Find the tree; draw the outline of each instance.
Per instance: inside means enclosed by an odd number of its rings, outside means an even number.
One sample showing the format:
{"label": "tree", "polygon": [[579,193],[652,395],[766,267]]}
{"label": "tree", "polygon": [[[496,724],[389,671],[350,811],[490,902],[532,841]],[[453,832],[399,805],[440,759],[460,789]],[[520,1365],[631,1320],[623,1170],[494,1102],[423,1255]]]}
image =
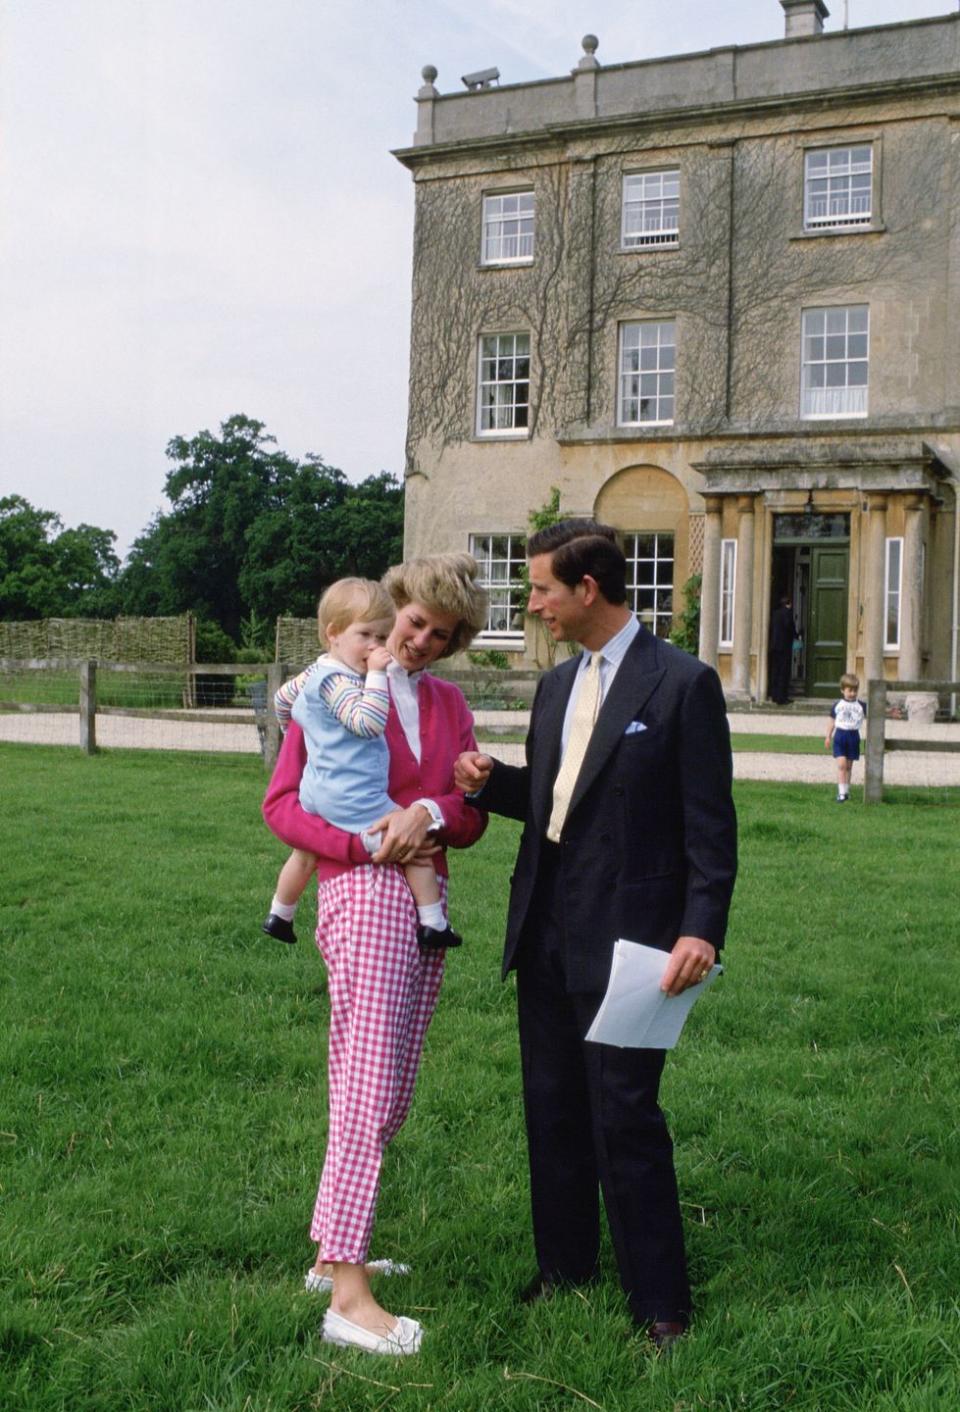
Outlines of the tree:
{"label": "tree", "polygon": [[395,478],[384,472],[352,487],[342,472],[311,453],[301,463],[276,448],[263,423],[239,414],[222,423],[219,438],[206,430],[189,439],[177,436],[167,446],[167,457],[175,464],[164,482],[171,512],[158,514],[134,545],[120,583],[125,611],[162,614],[192,611],[216,624],[238,641],[242,621],[253,614],[271,621],[280,614],[312,615],[321,590],[335,579],[351,572],[377,578],[401,552],[402,490]]}
{"label": "tree", "polygon": [[115,612],[113,596],[119,561],[113,549],[115,533],[86,524],[66,530],[56,513],[35,508],[23,496],[13,495],[0,499],[0,619],[24,620],[61,616],[102,616]]}

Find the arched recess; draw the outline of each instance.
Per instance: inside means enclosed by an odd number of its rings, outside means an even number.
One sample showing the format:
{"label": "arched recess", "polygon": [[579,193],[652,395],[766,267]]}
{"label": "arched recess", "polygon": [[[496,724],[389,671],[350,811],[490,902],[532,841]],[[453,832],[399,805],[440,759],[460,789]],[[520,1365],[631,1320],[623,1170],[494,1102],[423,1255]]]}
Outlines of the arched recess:
{"label": "arched recess", "polygon": [[[612,525],[623,533],[629,562],[628,581],[632,588],[633,605],[643,619],[662,636],[669,632],[671,618],[681,610],[680,588],[689,576],[690,544],[689,501],[683,485],[668,471],[652,465],[637,465],[621,469],[604,484],[595,501],[594,514],[599,521]],[[650,622],[650,611],[654,612],[654,622]]]}

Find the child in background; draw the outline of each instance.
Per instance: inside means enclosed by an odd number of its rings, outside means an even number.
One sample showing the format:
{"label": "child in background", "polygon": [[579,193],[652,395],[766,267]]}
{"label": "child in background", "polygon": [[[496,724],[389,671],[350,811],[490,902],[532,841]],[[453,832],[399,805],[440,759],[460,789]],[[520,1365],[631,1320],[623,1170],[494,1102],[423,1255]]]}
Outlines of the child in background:
{"label": "child in background", "polygon": [[866,704],[857,698],[859,680],[855,675],[847,673],[840,678],[841,698],[832,706],[830,725],[824,741],[825,748],[830,748],[832,743],[832,753],[837,763],[838,790],[836,802],[847,802],[853,763],[860,758],[860,729],[866,717]]}
{"label": "child in background", "polygon": [[[368,832],[370,825],[398,807],[387,793],[389,754],[384,734],[390,704],[386,668],[392,657],[385,645],[396,615],[393,601],[380,584],[355,577],[334,582],[323,595],[318,606],[319,635],[328,648],[310,667],[279,689],[274,704],[282,729],[293,719],[303,728],[308,758],[299,789],[302,808],[349,832],[359,834],[370,855],[380,847],[381,834]],[[418,944],[427,950],[457,947],[463,942],[444,917],[437,877],[431,862],[402,865],[418,910]],[[290,943],[297,941],[292,924],[298,900],[316,869],[315,855],[294,849],[281,871],[264,931],[275,938]]]}

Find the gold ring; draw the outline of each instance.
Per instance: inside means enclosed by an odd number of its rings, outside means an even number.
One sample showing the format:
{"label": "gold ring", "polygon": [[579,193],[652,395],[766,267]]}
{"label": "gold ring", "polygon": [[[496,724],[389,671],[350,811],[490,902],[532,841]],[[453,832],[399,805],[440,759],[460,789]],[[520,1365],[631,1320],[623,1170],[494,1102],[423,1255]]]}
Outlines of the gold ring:
{"label": "gold ring", "polygon": [[702,971],[699,977],[699,981],[701,982],[707,978],[710,973],[709,969],[705,969],[707,970]]}

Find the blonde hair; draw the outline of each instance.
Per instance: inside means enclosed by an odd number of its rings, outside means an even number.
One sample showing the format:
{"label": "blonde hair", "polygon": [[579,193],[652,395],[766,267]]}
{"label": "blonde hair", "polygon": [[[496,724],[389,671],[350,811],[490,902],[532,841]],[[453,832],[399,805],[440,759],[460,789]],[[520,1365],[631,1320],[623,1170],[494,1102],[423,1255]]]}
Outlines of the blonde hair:
{"label": "blonde hair", "polygon": [[320,598],[317,611],[318,630],[321,641],[326,642],[329,629],[338,634],[354,622],[376,622],[382,620],[393,620],[395,616],[394,602],[381,584],[375,581],[357,577],[346,577],[335,582],[328,587]]}
{"label": "blonde hair", "polygon": [[456,615],[458,623],[439,658],[444,658],[466,649],[476,634],[486,625],[487,607],[487,593],[478,583],[479,567],[473,556],[465,553],[447,553],[409,560],[388,570],[381,582],[398,610],[412,603],[419,603],[425,608],[437,612]]}
{"label": "blonde hair", "polygon": [[840,679],[840,687],[842,691],[845,688],[851,688],[858,691],[860,684],[859,679],[855,674],[849,673],[844,673]]}

